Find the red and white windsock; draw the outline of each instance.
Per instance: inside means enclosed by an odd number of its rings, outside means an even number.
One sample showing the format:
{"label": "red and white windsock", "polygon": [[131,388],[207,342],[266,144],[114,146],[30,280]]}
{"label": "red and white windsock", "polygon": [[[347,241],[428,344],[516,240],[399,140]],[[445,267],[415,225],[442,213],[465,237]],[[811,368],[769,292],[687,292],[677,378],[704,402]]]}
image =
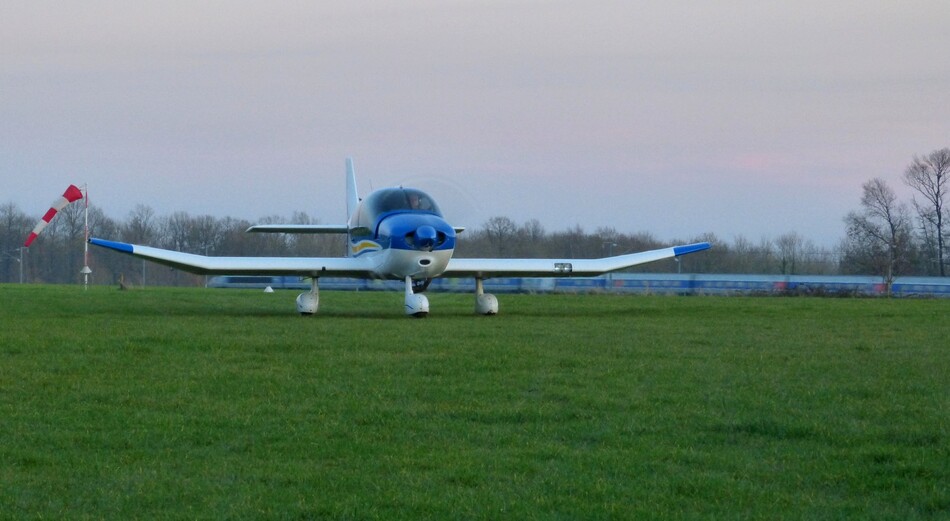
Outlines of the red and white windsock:
{"label": "red and white windsock", "polygon": [[61,197],[54,202],[44,216],[37,224],[29,235],[25,242],[24,246],[29,247],[36,238],[55,216],[61,210],[69,204],[83,198],[83,194],[81,190],[74,185],[70,185]]}

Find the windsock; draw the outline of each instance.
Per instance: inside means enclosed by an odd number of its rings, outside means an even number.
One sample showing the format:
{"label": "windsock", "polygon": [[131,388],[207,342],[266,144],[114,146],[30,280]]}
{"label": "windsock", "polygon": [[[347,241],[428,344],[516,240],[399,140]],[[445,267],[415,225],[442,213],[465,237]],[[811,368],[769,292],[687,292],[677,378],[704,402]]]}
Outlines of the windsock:
{"label": "windsock", "polygon": [[61,210],[69,204],[83,198],[82,191],[74,185],[70,185],[61,197],[54,202],[44,216],[37,224],[29,235],[25,242],[24,246],[28,248],[36,238],[55,216]]}

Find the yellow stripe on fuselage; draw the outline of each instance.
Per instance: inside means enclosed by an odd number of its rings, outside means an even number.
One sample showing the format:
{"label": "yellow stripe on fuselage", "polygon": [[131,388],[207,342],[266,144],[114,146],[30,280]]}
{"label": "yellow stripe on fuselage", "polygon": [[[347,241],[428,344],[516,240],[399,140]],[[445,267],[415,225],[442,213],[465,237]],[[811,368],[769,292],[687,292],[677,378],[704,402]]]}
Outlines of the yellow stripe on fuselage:
{"label": "yellow stripe on fuselage", "polygon": [[350,246],[351,254],[354,256],[356,256],[367,251],[375,251],[381,249],[381,245],[373,241],[368,240],[364,240]]}

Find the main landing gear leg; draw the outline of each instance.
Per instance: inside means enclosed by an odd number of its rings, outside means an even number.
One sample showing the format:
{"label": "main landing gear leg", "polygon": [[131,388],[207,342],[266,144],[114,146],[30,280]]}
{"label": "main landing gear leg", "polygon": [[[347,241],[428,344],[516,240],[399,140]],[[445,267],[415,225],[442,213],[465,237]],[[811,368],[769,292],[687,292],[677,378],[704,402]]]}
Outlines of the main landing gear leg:
{"label": "main landing gear leg", "polygon": [[475,313],[483,315],[494,315],[498,313],[498,302],[496,297],[492,294],[488,294],[484,293],[483,280],[482,278],[476,278],[476,296]]}
{"label": "main landing gear leg", "polygon": [[413,281],[408,275],[405,280],[405,311],[407,315],[413,316],[419,318],[427,316],[429,311],[429,305],[427,297],[420,293],[413,293]]}
{"label": "main landing gear leg", "polygon": [[303,316],[309,316],[314,314],[317,312],[319,304],[319,297],[318,278],[314,276],[311,281],[311,290],[308,292],[299,294],[296,300],[297,311]]}

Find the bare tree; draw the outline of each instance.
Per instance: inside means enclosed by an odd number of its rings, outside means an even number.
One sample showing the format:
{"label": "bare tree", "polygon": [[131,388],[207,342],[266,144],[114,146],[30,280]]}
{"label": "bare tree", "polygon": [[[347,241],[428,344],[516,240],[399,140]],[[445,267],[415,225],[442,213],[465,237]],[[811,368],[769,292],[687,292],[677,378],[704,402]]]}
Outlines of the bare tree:
{"label": "bare tree", "polygon": [[221,223],[219,220],[210,215],[201,215],[192,218],[189,224],[188,242],[194,250],[206,255],[216,255],[224,241],[223,231]]}
{"label": "bare tree", "polygon": [[556,256],[568,258],[589,258],[602,256],[603,248],[603,244],[597,239],[590,240],[587,234],[579,224],[570,228],[557,232],[551,233],[552,253]]}
{"label": "bare tree", "polygon": [[915,157],[912,163],[905,171],[904,182],[920,194],[924,200],[921,204],[914,198],[914,206],[920,219],[925,245],[932,245],[932,252],[938,266],[938,272],[941,277],[946,276],[946,264],[945,260],[946,244],[945,220],[947,219],[945,201],[950,173],[950,147],[934,151],[926,157]]}
{"label": "bare tree", "polygon": [[518,230],[519,239],[529,242],[536,246],[540,244],[545,239],[546,235],[545,229],[538,219],[531,219],[523,224]]}
{"label": "bare tree", "polygon": [[[141,204],[137,204],[129,213],[126,222],[121,225],[120,234],[125,242],[144,245],[153,245],[156,241],[159,234],[157,218],[154,211],[151,207]],[[125,277],[135,274],[138,284],[145,286],[147,261],[134,259],[123,256],[116,256],[113,258],[103,257],[103,262],[109,262],[108,267],[125,282]]]}
{"label": "bare tree", "polygon": [[489,245],[492,249],[492,252],[500,257],[510,256],[513,248],[513,243],[516,239],[517,227],[515,223],[508,217],[497,216],[489,219],[484,226],[484,232],[488,240]]}
{"label": "bare tree", "polygon": [[[697,273],[711,273],[727,271],[727,266],[729,263],[729,248],[727,247],[726,242],[721,240],[712,232],[707,232],[691,238],[688,242],[708,242],[715,246],[701,255],[678,257],[673,259],[677,265],[677,271]],[[676,243],[682,244],[684,243],[676,240]]]}
{"label": "bare tree", "polygon": [[803,260],[805,248],[805,239],[800,235],[794,232],[789,232],[778,237],[776,243],[781,265],[781,273],[784,275],[789,275],[797,273]]}
{"label": "bare tree", "polygon": [[883,277],[888,293],[895,277],[907,266],[912,248],[910,219],[905,205],[899,203],[895,192],[879,177],[864,183],[860,212],[850,212],[845,219],[847,227],[847,235],[845,244],[846,255],[852,263],[870,270]]}
{"label": "bare tree", "polygon": [[25,272],[25,265],[21,265],[20,262],[26,263],[25,257],[20,249],[31,227],[34,223],[32,219],[24,213],[13,203],[0,204],[0,265],[5,266],[0,273],[0,281],[5,282],[16,280],[21,280],[20,275]]}
{"label": "bare tree", "polygon": [[49,234],[49,240],[45,246],[50,246],[49,260],[43,264],[44,277],[50,282],[74,282],[79,280],[78,275],[83,265],[83,257],[85,234],[85,209],[83,204],[77,203],[68,205],[56,214],[55,218],[51,221],[44,234]]}
{"label": "bare tree", "polygon": [[149,245],[155,240],[157,233],[157,221],[154,210],[150,207],[142,204],[138,204],[129,213],[127,222],[122,227],[122,237],[127,242],[145,245]]}

